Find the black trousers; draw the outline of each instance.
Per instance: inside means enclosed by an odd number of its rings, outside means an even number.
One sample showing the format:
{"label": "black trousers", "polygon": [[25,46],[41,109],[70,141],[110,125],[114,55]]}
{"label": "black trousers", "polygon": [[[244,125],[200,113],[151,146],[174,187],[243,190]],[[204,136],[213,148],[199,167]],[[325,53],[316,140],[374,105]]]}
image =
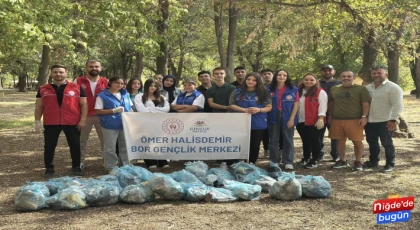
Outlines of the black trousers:
{"label": "black trousers", "polygon": [[263,137],[262,141],[263,143],[264,150],[269,150],[269,137],[268,128],[264,130]]}
{"label": "black trousers", "polygon": [[249,161],[250,163],[254,163],[255,164],[258,158],[260,147],[261,140],[263,139],[263,135],[265,130],[251,130],[250,141]]}
{"label": "black trousers", "polygon": [[162,167],[166,165],[168,165],[168,164],[167,160],[158,160],[144,159],[144,161],[147,167],[149,167],[155,165],[158,167]]}
{"label": "black trousers", "polygon": [[80,167],[80,158],[81,154],[80,145],[80,132],[76,125],[44,125],[44,158],[45,168],[53,169],[54,165],[53,163],[55,151],[60,133],[63,131],[66,137],[68,145],[69,145],[72,162],[72,168]]}
{"label": "black trousers", "polygon": [[299,134],[302,140],[303,146],[303,157],[306,161],[311,159],[311,152],[312,154],[312,159],[317,160],[320,158],[321,154],[321,142],[320,137],[322,134],[322,130],[318,130],[315,126],[310,125],[306,125],[303,123],[299,123],[296,127]]}

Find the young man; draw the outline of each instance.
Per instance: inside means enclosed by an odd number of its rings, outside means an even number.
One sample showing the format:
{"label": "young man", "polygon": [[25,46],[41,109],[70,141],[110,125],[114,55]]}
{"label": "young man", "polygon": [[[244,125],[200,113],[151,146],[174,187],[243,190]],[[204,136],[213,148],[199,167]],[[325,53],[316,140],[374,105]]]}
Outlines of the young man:
{"label": "young man", "polygon": [[[331,65],[325,65],[321,67],[321,73],[322,77],[319,82],[321,87],[327,94],[327,96],[330,92],[330,91],[333,86],[341,84],[342,83],[338,80],[334,78],[335,70],[333,66]],[[320,140],[321,146],[321,152],[319,161],[323,160],[324,154],[324,138],[326,129],[330,130],[330,125],[327,120],[327,122],[326,126],[322,129],[321,130]],[[336,162],[339,158],[337,150],[337,141],[333,139],[331,139],[331,143],[330,154],[332,158],[331,162]],[[329,116],[329,112],[327,110],[327,117]]]}
{"label": "young man", "polygon": [[203,112],[211,112],[212,109],[211,108],[208,102],[207,91],[212,85],[211,76],[209,71],[200,71],[198,74],[198,79],[201,83],[201,84],[197,89],[198,91],[204,95],[205,99],[204,110]]}
{"label": "young man", "polygon": [[340,159],[331,167],[336,169],[347,167],[349,166],[345,158],[346,156],[346,141],[348,137],[353,143],[356,160],[354,163],[353,169],[358,171],[363,170],[361,159],[363,155],[364,148],[363,143],[363,129],[367,122],[367,118],[369,111],[369,105],[371,98],[366,87],[359,85],[354,85],[355,75],[353,71],[345,70],[340,75],[340,79],[343,84],[332,87],[329,97],[328,111],[330,111],[329,118],[331,127],[330,136],[331,139],[336,139],[338,152]]}
{"label": "young man", "polygon": [[102,69],[100,61],[95,60],[89,60],[86,64],[87,75],[78,78],[73,82],[79,85],[85,90],[88,106],[88,115],[86,121],[86,128],[82,130],[81,135],[80,141],[81,149],[81,160],[80,167],[83,169],[85,165],[84,162],[86,154],[86,149],[90,134],[93,126],[94,126],[99,139],[102,153],[103,149],[103,135],[99,117],[95,113],[94,107],[95,109],[96,96],[100,93],[107,88],[108,83],[108,79],[99,75]]}
{"label": "young man", "polygon": [[175,99],[171,104],[171,109],[179,113],[202,112],[203,112],[205,99],[204,95],[199,92],[196,88],[196,84],[194,80],[192,79],[184,79],[183,81],[184,93],[182,93],[175,98]]}
{"label": "young man", "polygon": [[232,82],[231,84],[235,86],[236,87],[238,87],[243,83],[247,73],[245,67],[241,66],[234,68],[234,74],[236,78],[236,81]]}
{"label": "young man", "polygon": [[[44,128],[44,149],[45,177],[49,177],[53,176],[55,172],[53,163],[55,150],[61,131],[64,131],[70,150],[72,161],[72,174],[81,176],[84,173],[80,167],[80,131],[85,128],[88,109],[85,92],[79,85],[67,81],[67,67],[60,65],[53,65],[51,68],[52,83],[41,86],[36,96],[36,101],[34,117],[35,117],[35,129],[39,134]],[[40,119],[43,115],[44,126],[42,127]]]}
{"label": "young man", "polygon": [[[270,69],[264,69],[262,70],[261,71],[261,75],[264,82],[265,87],[268,87],[271,83],[273,79],[274,73],[274,71]],[[264,150],[264,157],[268,159],[269,159],[269,135],[268,128],[264,131],[263,135],[263,139],[262,139]]]}
{"label": "young man", "polygon": [[[236,87],[233,85],[226,83],[224,79],[226,74],[225,70],[221,67],[218,67],[213,70],[213,77],[215,81],[215,84],[207,90],[207,95],[209,104],[212,109],[212,112],[221,113],[231,112],[229,105],[229,99],[231,94]],[[228,160],[224,162],[217,160],[216,165],[221,163],[221,167],[227,168],[227,165],[231,165],[239,160]]]}
{"label": "young man", "polygon": [[369,113],[368,122],[365,128],[366,139],[369,145],[369,153],[370,151],[369,161],[365,162],[363,166],[366,168],[377,168],[379,160],[380,150],[378,139],[380,139],[381,143],[385,150],[386,163],[383,169],[384,172],[390,172],[394,170],[395,164],[395,148],[393,144],[392,136],[397,124],[396,120],[400,117],[403,109],[403,91],[398,85],[388,80],[388,74],[386,68],[381,66],[372,67],[371,74],[373,82],[366,87],[372,99]]}

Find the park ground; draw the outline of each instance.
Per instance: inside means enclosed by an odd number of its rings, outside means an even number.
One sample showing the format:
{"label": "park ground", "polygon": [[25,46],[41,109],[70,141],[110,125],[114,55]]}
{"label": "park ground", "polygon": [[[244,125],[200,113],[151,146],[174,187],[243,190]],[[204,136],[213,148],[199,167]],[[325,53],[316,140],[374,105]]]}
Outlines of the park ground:
{"label": "park ground", "polygon": [[[58,211],[46,209],[35,212],[17,212],[14,208],[15,192],[28,181],[43,181],[43,136],[34,132],[33,117],[35,92],[24,93],[6,92],[0,101],[0,229],[420,229],[419,197],[420,193],[420,141],[420,101],[409,95],[404,96],[405,109],[403,114],[416,138],[405,138],[395,139],[397,155],[396,161],[397,169],[391,173],[383,173],[379,170],[355,172],[350,169],[334,170],[330,168],[332,163],[323,161],[317,169],[307,170],[296,166],[296,174],[322,175],[331,183],[333,190],[332,197],[325,199],[309,199],[303,198],[293,202],[278,201],[263,193],[258,201],[244,201],[225,204],[218,204],[201,202],[193,203],[182,201],[171,202],[160,199],[153,203],[138,205],[121,204],[105,207],[91,207],[75,211]],[[372,203],[378,199],[386,199],[388,195],[396,193],[416,197],[415,207],[409,222],[386,225],[376,225],[375,217],[372,213]],[[97,138],[92,136],[89,147],[85,177],[96,177],[106,173],[102,166],[101,155]],[[57,147],[55,161],[57,177],[70,174],[70,157],[63,134]],[[296,152],[295,162],[302,157],[301,143],[296,132],[295,139]],[[182,162],[171,163],[171,168],[162,172],[169,173],[183,168]],[[347,147],[350,163],[354,159],[352,147],[349,141]],[[268,165],[267,160],[260,158],[257,165],[264,168]],[[366,143],[364,161],[369,158]],[[382,167],[385,161],[381,161]],[[212,162],[208,163],[212,167]]]}

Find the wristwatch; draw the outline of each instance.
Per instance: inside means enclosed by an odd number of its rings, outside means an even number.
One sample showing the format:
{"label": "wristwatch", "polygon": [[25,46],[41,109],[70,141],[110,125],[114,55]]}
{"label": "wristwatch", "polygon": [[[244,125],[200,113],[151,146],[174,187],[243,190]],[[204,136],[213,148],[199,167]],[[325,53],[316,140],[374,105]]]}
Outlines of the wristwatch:
{"label": "wristwatch", "polygon": [[363,115],[362,114],[362,118],[367,118],[367,116]]}

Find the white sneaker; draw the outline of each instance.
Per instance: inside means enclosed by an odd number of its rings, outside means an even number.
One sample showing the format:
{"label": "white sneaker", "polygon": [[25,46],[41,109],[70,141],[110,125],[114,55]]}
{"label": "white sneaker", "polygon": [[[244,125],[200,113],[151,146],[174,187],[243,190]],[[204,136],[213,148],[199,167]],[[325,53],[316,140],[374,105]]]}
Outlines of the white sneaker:
{"label": "white sneaker", "polygon": [[136,159],[132,159],[134,160],[130,160],[130,164],[134,164],[133,165],[137,163],[138,160]]}
{"label": "white sneaker", "polygon": [[264,156],[267,160],[268,159],[270,158],[269,151],[270,150],[264,150]]}
{"label": "white sneaker", "polygon": [[294,169],[292,164],[285,164],[285,169],[288,170],[293,170]]}
{"label": "white sneaker", "polygon": [[81,162],[80,165],[80,167],[83,171],[84,167],[84,162]]}
{"label": "white sneaker", "polygon": [[156,165],[152,165],[152,166],[147,167],[150,169],[157,169],[157,166]]}
{"label": "white sneaker", "polygon": [[170,168],[170,166],[169,165],[165,165],[161,168],[163,169]]}
{"label": "white sneaker", "polygon": [[221,169],[228,170],[228,166],[227,166],[226,162],[222,162],[220,166]]}

